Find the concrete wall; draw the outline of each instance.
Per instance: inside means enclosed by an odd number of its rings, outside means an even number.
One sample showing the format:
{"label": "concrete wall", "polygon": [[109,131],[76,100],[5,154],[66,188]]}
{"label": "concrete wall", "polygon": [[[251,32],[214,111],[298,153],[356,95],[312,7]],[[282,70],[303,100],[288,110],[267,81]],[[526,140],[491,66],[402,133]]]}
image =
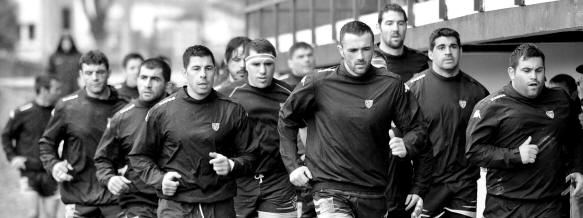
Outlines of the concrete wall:
{"label": "concrete wall", "polygon": [[[462,70],[475,78],[483,84],[492,92],[499,89],[510,81],[507,74],[508,60],[510,53],[467,53],[463,54],[461,62]],[[563,73],[571,75],[577,80],[583,76],[574,70],[578,65],[583,64],[583,43],[547,43],[545,44],[537,44],[545,54],[546,58],[546,73],[548,80],[555,75]]]}

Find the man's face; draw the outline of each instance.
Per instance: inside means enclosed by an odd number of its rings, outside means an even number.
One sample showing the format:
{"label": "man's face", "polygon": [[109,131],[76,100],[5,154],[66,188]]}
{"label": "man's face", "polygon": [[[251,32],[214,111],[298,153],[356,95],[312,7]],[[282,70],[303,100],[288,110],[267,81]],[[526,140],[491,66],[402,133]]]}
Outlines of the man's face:
{"label": "man's face", "polygon": [[151,102],[159,99],[165,94],[165,90],[167,82],[165,80],[163,76],[162,69],[158,68],[150,69],[144,66],[142,66],[139,72],[137,81],[137,85],[139,96],[139,100],[147,102]]}
{"label": "man's face", "polygon": [[383,43],[394,49],[398,49],[402,47],[406,36],[407,23],[403,14],[399,12],[393,11],[388,11],[383,13],[383,17],[381,22],[378,26],[381,32],[381,39]]}
{"label": "man's face", "polygon": [[367,33],[361,35],[357,35],[349,33],[346,33],[341,43],[338,47],[340,54],[344,59],[346,65],[350,71],[356,75],[352,76],[361,76],[367,71],[370,66],[373,54],[373,39],[371,34]]}
{"label": "man's face", "polygon": [[294,51],[294,52],[290,59],[288,60],[288,64],[291,69],[292,74],[297,77],[302,77],[309,73],[313,72],[313,71],[315,67],[315,59],[313,55],[313,49],[307,48],[299,48]]}
{"label": "man's face", "polygon": [[432,66],[434,70],[438,70],[451,73],[458,69],[459,65],[459,61],[461,53],[461,48],[457,41],[455,37],[446,37],[442,36],[434,39],[435,45],[433,48],[429,50],[428,55],[432,62]]}
{"label": "man's face", "polygon": [[[257,56],[247,60],[246,65],[246,69],[248,73],[248,81],[251,86],[259,88],[263,88],[267,87],[271,84],[273,77],[275,69],[275,60],[270,57],[265,57]],[[249,57],[259,54],[256,51],[251,49],[249,52]]]}
{"label": "man's face", "polygon": [[189,93],[193,95],[192,98],[198,99],[202,99],[206,97],[211,91],[213,86],[215,71],[215,67],[212,60],[210,56],[190,56],[189,63],[185,71],[186,76],[188,85]]}
{"label": "man's face", "polygon": [[136,87],[136,82],[138,75],[139,70],[141,65],[143,61],[140,59],[136,58],[134,59],[130,59],[127,63],[124,69],[124,70],[126,74],[126,84],[130,87]]}
{"label": "man's face", "polygon": [[81,78],[84,82],[87,92],[94,95],[99,95],[106,91],[107,81],[110,73],[104,64],[87,64],[83,63],[81,67],[80,74]]}
{"label": "man's face", "polygon": [[233,51],[231,57],[227,62],[227,66],[230,77],[236,81],[242,80],[246,78],[247,74],[245,70],[245,60],[244,62],[245,55],[243,46],[241,46],[234,50]]}
{"label": "man's face", "polygon": [[62,83],[54,79],[50,81],[50,87],[47,92],[47,97],[51,105],[56,103],[61,96],[62,92]]}
{"label": "man's face", "polygon": [[518,62],[516,69],[509,67],[508,72],[510,78],[513,86],[515,90],[523,96],[529,98],[536,98],[540,93],[544,87],[545,73],[544,65],[543,61],[541,57],[532,57],[525,59],[521,57]]}

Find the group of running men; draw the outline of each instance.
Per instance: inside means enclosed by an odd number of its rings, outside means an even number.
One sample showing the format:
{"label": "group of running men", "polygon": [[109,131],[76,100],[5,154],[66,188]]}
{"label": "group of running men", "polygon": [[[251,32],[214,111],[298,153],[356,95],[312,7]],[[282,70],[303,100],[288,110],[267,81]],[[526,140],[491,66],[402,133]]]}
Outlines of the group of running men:
{"label": "group of running men", "polygon": [[487,171],[487,191],[484,217],[560,217],[567,206],[560,194],[573,185],[571,196],[580,197],[583,191],[583,130],[578,120],[581,106],[563,90],[545,87],[545,55],[534,44],[522,44],[512,51],[507,72],[511,82],[492,95],[477,81],[461,70],[459,65],[462,49],[459,35],[454,29],[440,28],[430,34],[428,56],[403,45],[407,27],[407,17],[400,5],[388,4],[379,12],[378,27],[381,33],[380,42],[375,44],[372,29],[360,21],[347,22],[340,30],[338,50],[342,58],[337,66],[316,71],[312,47],[305,43],[293,44],[288,63],[293,72],[280,80],[275,78],[277,49],[267,40],[236,37],[228,43],[225,55],[228,79],[214,87],[217,65],[213,53],[205,46],[197,45],[187,48],[183,55],[183,71],[187,84],[170,95],[165,91],[172,73],[168,63],[158,58],[145,59],[136,54],[129,55],[122,61],[128,75],[126,83],[117,89],[107,85],[110,70],[107,56],[96,50],[86,52],[79,61],[80,77],[86,86],[80,90],[60,99],[59,80],[49,76],[38,76],[35,83],[36,99],[12,112],[2,136],[5,151],[12,164],[21,170],[26,187],[35,191],[44,200],[58,189],[68,217],[402,217],[475,217],[479,166]]}

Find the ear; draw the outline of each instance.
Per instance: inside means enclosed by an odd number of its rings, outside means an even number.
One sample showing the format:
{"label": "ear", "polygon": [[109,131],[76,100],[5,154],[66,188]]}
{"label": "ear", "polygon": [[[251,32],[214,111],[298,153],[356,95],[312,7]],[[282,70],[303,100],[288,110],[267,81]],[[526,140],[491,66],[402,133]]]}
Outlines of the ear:
{"label": "ear", "polygon": [[291,58],[292,57],[290,57],[287,62],[289,68],[291,69],[293,64]]}
{"label": "ear", "polygon": [[514,80],[515,76],[515,69],[512,67],[508,67],[507,71],[508,73],[509,78],[512,80]]}
{"label": "ear", "polygon": [[342,47],[339,43],[337,46],[338,51],[342,58],[344,58],[344,55],[342,49]]}
{"label": "ear", "polygon": [[381,32],[381,27],[380,23],[378,23],[375,25],[377,30],[380,32]]}
{"label": "ear", "polygon": [[432,49],[429,49],[428,52],[428,56],[431,61],[435,60],[434,59]]}

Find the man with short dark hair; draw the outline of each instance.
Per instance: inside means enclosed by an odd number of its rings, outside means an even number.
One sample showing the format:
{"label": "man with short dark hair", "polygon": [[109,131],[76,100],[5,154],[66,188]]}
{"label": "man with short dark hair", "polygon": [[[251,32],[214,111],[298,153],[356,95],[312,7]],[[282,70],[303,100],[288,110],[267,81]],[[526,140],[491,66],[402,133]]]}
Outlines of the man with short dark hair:
{"label": "man with short dark hair", "polygon": [[570,185],[575,188],[571,195],[577,197],[582,196],[583,180],[583,167],[582,158],[583,130],[576,117],[581,111],[579,104],[575,102],[562,90],[549,89],[544,86],[545,78],[545,57],[542,51],[533,44],[526,43],[519,46],[512,52],[507,72],[511,80],[509,84],[480,101],[473,110],[466,133],[466,155],[470,162],[487,169],[487,193],[484,217],[504,218],[509,217],[561,217],[561,208],[566,206],[561,199],[561,192]]}
{"label": "man with short dark hair", "polygon": [[216,70],[214,56],[207,47],[196,45],[186,49],[183,55],[184,68],[187,84],[182,89],[156,104],[148,113],[129,155],[130,163],[146,184],[156,189],[160,199],[157,213],[158,217],[216,217],[235,218],[233,199],[236,193],[236,184],[234,178],[253,171],[257,147],[251,140],[252,130],[245,111],[240,105],[233,102],[227,97],[212,89]]}
{"label": "man with short dark hair", "polygon": [[[96,176],[96,170],[93,159],[98,143],[106,127],[108,119],[127,102],[119,98],[114,88],[107,85],[110,72],[108,59],[101,51],[93,50],[83,55],[80,59],[80,77],[85,81],[85,87],[74,94],[65,97],[57,103],[52,116],[39,143],[42,163],[44,167],[59,184],[61,198],[66,207],[65,212],[65,217],[120,217],[123,213],[117,204],[115,196],[98,182]],[[60,141],[63,141],[62,155],[57,154]]]}
{"label": "man with short dark hair", "polygon": [[139,96],[137,88],[137,79],[140,66],[144,60],[141,54],[135,53],[129,53],[123,58],[122,65],[125,77],[125,81],[121,84],[115,86],[116,90],[118,93],[119,97],[129,102],[130,101],[137,98]]}
{"label": "man with short dark hair", "polygon": [[[419,106],[405,95],[404,85],[396,74],[390,73],[386,69],[373,67],[371,63],[374,47],[372,29],[360,21],[353,21],[344,25],[341,30],[338,51],[343,58],[339,66],[323,70],[313,74],[308,74],[298,85],[282,107],[278,124],[280,135],[280,150],[282,158],[290,174],[290,181],[297,186],[305,186],[309,181],[313,186],[315,207],[319,217],[383,217],[388,211],[384,191],[391,180],[396,180],[393,169],[389,169],[388,160],[395,158],[402,158],[408,155],[407,144],[419,144],[425,141],[425,128],[418,110],[410,110]],[[312,134],[308,135],[306,147],[306,166],[301,165],[297,152],[297,130],[306,125]],[[390,131],[392,121],[405,132],[404,138],[395,137]]]}
{"label": "man with short dark hair", "polygon": [[[427,69],[429,60],[424,54],[419,51],[410,48],[404,45],[407,28],[407,15],[401,6],[397,4],[386,4],[380,12],[379,10],[377,27],[380,31],[380,39],[375,48],[377,53],[373,61],[373,65],[380,62],[382,66],[386,66],[389,71],[398,74],[404,82],[408,81],[415,74]],[[377,57],[382,59],[375,58]]]}
{"label": "man with short dark hair", "polygon": [[314,72],[315,68],[315,64],[314,51],[313,47],[309,44],[305,42],[295,42],[290,48],[288,52],[289,57],[288,60],[288,66],[291,72],[281,79],[284,82],[290,85],[292,88],[296,86],[299,81],[306,75]]}
{"label": "man with short dark hair", "polygon": [[158,198],[154,189],[146,185],[141,179],[133,167],[129,166],[128,154],[132,147],[139,129],[142,124],[147,113],[150,108],[166,96],[165,88],[170,79],[171,69],[165,61],[157,58],[152,58],[144,61],[138,73],[137,84],[139,97],[131,102],[113,116],[100,142],[94,158],[97,171],[97,178],[113,195],[119,195],[119,200],[120,206],[124,209],[126,217],[156,217],[156,211],[158,202]]}
{"label": "man with short dark hair", "polygon": [[464,157],[465,149],[465,131],[473,109],[478,102],[489,94],[484,86],[461,70],[459,66],[462,52],[459,33],[451,28],[440,28],[433,31],[429,38],[429,57],[432,61],[431,67],[415,76],[406,84],[411,94],[415,97],[428,124],[428,138],[427,142],[432,152],[433,162],[432,182],[424,199],[423,216],[434,217],[441,214],[445,217],[476,217],[477,181],[479,177],[479,168],[473,165]]}
{"label": "man with short dark hair", "polygon": [[40,158],[38,142],[51,116],[51,111],[61,95],[61,82],[54,77],[46,75],[42,75],[35,78],[35,90],[36,96],[32,101],[18,108],[11,112],[8,122],[2,132],[2,142],[7,159],[11,165],[20,171],[21,179],[21,196],[25,198],[29,206],[27,217],[38,217],[42,216],[50,218],[56,218],[59,198],[56,194],[57,190],[57,183],[43,168]]}
{"label": "man with short dark hair", "polygon": [[227,67],[226,69],[228,74],[228,78],[220,84],[214,87],[216,91],[225,95],[230,95],[234,88],[243,84],[246,82],[247,74],[245,70],[245,63],[244,61],[246,44],[251,41],[249,38],[240,36],[241,37],[235,37],[228,42],[224,56]]}
{"label": "man with short dark hair", "polygon": [[256,124],[253,136],[259,143],[260,155],[258,159],[258,164],[254,172],[237,179],[237,195],[234,199],[237,217],[257,217],[262,218],[266,217],[297,218],[295,202],[295,188],[287,178],[287,173],[279,152],[279,134],[277,130],[277,123],[280,104],[283,104],[291,92],[291,87],[281,81],[274,78],[276,51],[272,44],[264,39],[256,39],[247,44],[245,61],[247,74],[247,83],[235,88],[230,96],[234,101],[242,105],[248,113],[249,117]]}
{"label": "man with short dark hair", "polygon": [[[407,82],[412,76],[428,68],[428,63],[429,59],[421,52],[410,48],[404,45],[407,28],[407,15],[401,6],[397,4],[387,4],[379,11],[377,27],[380,31],[380,40],[376,45],[372,65],[379,67],[385,67],[391,72],[399,75],[403,82]],[[412,212],[418,213],[421,211],[411,211],[416,208],[422,208],[423,198],[431,182],[431,162],[432,156],[430,146],[423,145],[423,147],[415,148],[408,148],[411,152],[410,159],[395,159],[391,160],[390,165],[395,165],[396,174],[400,179],[395,181],[395,185],[388,188],[386,192],[388,199],[388,217],[409,217]],[[394,130],[399,135],[398,128]]]}

